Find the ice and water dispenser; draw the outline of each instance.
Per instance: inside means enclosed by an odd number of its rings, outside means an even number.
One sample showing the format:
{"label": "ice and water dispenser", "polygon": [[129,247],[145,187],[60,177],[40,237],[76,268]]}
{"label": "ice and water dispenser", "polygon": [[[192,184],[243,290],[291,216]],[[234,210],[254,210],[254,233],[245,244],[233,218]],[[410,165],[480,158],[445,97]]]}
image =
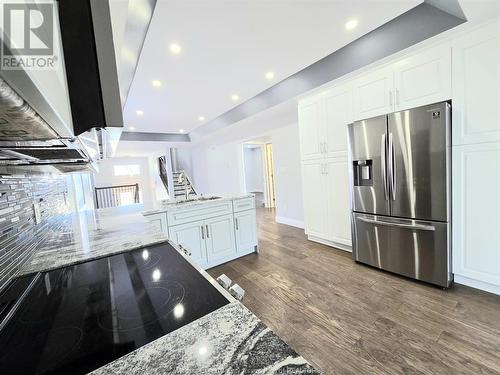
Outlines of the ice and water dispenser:
{"label": "ice and water dispenser", "polygon": [[373,186],[373,160],[358,160],[353,162],[353,166],[354,186]]}

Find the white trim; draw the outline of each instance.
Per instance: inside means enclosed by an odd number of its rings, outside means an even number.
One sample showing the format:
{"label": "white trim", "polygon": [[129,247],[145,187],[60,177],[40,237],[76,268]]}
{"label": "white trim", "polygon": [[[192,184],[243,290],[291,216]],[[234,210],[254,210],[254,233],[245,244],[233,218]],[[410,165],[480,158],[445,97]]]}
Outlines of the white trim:
{"label": "white trim", "polygon": [[473,279],[463,276],[455,274],[454,279],[455,283],[465,285],[473,288],[500,295],[500,286]]}
{"label": "white trim", "polygon": [[332,247],[348,252],[352,252],[352,246],[350,245],[344,244],[337,242],[331,241],[317,237],[313,236],[308,236],[308,240]]}
{"label": "white trim", "polygon": [[303,221],[301,221],[284,217],[276,216],[274,220],[278,223],[287,225],[303,229],[305,228],[305,225]]}

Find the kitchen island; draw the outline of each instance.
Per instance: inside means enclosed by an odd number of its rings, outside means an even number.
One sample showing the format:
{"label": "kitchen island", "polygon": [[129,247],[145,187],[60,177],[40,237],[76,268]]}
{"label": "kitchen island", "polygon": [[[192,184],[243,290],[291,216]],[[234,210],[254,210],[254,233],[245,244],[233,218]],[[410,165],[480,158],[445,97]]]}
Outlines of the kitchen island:
{"label": "kitchen island", "polygon": [[169,240],[187,250],[194,261],[204,269],[210,268],[257,251],[257,239],[255,198],[253,194],[233,195],[198,196],[185,200],[166,200],[158,202],[156,209],[142,212],[145,217],[167,236]]}
{"label": "kitchen island", "polygon": [[[236,300],[177,246],[165,240],[164,235],[139,214],[115,215],[107,210],[53,217],[50,232],[41,242],[51,250],[43,254],[43,246],[24,271],[27,275],[15,280],[20,284],[30,284],[15,304],[16,307],[0,332],[0,346],[7,349],[0,356],[0,366],[4,374],[27,372],[34,373],[60,369],[71,369],[70,373],[81,373],[94,370],[96,374],[116,373],[181,374],[203,373],[208,374],[266,374],[273,373],[318,374],[316,370],[261,322],[257,317]],[[71,255],[64,256],[66,244]]]}

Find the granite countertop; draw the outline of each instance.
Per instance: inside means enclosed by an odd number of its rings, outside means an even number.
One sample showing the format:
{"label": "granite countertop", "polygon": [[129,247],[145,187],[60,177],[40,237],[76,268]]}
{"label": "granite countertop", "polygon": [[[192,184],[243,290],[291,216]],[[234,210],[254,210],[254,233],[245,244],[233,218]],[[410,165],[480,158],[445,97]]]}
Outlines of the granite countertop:
{"label": "granite countertop", "polygon": [[300,356],[239,302],[233,302],[183,327],[148,344],[92,372],[93,375],[119,374],[176,374],[181,375],[206,374],[320,374],[304,358]]}
{"label": "granite countertop", "polygon": [[207,194],[203,196],[208,197],[213,197],[211,196],[219,197],[218,199],[202,201],[194,201],[178,204],[185,199],[171,199],[158,201],[154,209],[146,210],[141,213],[144,215],[150,215],[165,212],[174,209],[182,209],[190,207],[194,207],[204,205],[217,204],[226,201],[230,201],[238,199],[249,198],[256,196],[250,193],[246,193],[244,194]]}
{"label": "granite countertop", "polygon": [[154,226],[149,223],[140,213],[114,209],[99,209],[70,214],[55,216],[47,219],[47,224],[33,237],[37,241],[34,256],[23,266],[17,275],[22,275],[49,270],[139,248],[166,241],[167,237]]}

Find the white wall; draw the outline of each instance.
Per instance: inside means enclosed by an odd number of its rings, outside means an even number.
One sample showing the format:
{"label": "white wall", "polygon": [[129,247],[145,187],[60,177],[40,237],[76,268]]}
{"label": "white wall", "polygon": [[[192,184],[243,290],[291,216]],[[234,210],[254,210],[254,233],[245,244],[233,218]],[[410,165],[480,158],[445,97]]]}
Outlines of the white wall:
{"label": "white wall", "polygon": [[[99,173],[95,174],[95,186],[100,187],[122,185],[139,184],[140,196],[146,210],[147,209],[152,208],[157,199],[156,194],[157,187],[156,186],[153,165],[153,161],[146,157],[122,157],[120,158],[111,158],[99,161],[98,163]],[[136,163],[140,168],[140,174],[136,176],[114,176],[114,165],[131,165]]]}
{"label": "white wall", "polygon": [[302,188],[298,125],[296,119],[292,124],[283,125],[279,122],[272,124],[257,125],[253,122],[247,122],[231,127],[231,131],[225,130],[219,136],[215,136],[203,143],[198,143],[192,146],[191,151],[194,184],[198,192],[204,194],[245,193],[245,184],[242,143],[253,138],[265,136],[269,137],[273,145],[275,172],[276,204],[276,216],[278,221],[303,228],[303,213]]}
{"label": "white wall", "polygon": [[298,124],[297,123],[277,129],[272,133],[273,155],[275,178],[276,210],[276,221],[303,228],[304,226],[304,216],[302,188],[299,135]]}

